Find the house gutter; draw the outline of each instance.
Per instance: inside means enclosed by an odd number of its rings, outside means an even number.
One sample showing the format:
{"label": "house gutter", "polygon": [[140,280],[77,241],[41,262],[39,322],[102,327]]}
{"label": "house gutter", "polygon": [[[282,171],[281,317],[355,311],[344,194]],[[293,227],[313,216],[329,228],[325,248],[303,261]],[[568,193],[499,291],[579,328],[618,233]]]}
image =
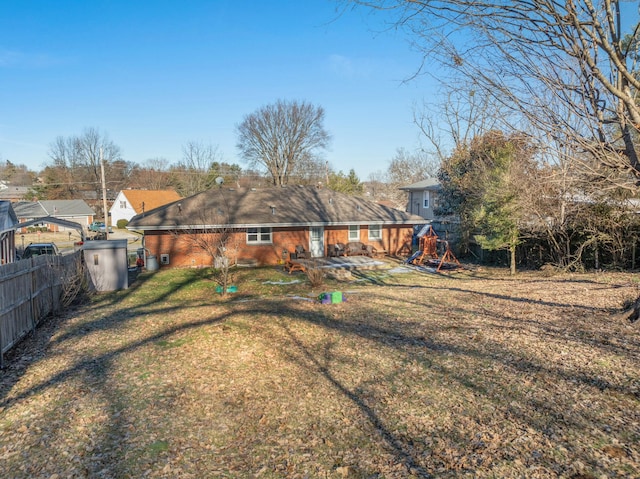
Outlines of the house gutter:
{"label": "house gutter", "polygon": [[424,222],[424,220],[420,221],[365,221],[343,222],[321,222],[299,223],[269,223],[247,224],[228,224],[206,225],[154,226],[141,226],[127,227],[128,230],[136,232],[141,231],[167,231],[184,230],[207,229],[241,229],[265,227],[276,227],[280,228],[295,227],[341,226],[360,225],[366,224],[369,225],[413,225],[419,222]]}

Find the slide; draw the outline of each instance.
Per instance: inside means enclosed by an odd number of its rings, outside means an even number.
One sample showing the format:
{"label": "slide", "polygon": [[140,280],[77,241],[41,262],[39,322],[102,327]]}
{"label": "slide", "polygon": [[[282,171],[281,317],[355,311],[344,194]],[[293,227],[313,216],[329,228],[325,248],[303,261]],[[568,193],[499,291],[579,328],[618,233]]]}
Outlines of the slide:
{"label": "slide", "polygon": [[406,260],[405,261],[406,264],[412,263],[414,259],[415,259],[423,254],[423,252],[421,251],[417,251]]}

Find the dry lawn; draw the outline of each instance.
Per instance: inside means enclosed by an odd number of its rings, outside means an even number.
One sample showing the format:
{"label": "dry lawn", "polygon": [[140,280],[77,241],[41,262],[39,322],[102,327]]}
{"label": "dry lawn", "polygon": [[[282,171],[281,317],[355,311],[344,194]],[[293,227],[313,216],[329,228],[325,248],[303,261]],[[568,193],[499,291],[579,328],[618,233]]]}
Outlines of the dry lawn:
{"label": "dry lawn", "polygon": [[325,289],[347,291],[348,302],[325,306],[311,301],[320,291],[311,291],[302,274],[290,275],[270,268],[240,271],[239,292],[224,298],[212,292],[216,286],[196,270],[165,271],[141,275],[133,289],[95,296],[90,303],[48,322],[7,357],[9,364],[0,381],[0,476],[19,478],[234,478],[401,478],[418,477],[573,478],[640,477],[640,327],[615,317],[611,313],[638,293],[637,277],[631,274],[589,274],[546,277],[538,273],[522,273],[514,279],[496,270],[441,274],[369,272],[348,283],[328,283]]}

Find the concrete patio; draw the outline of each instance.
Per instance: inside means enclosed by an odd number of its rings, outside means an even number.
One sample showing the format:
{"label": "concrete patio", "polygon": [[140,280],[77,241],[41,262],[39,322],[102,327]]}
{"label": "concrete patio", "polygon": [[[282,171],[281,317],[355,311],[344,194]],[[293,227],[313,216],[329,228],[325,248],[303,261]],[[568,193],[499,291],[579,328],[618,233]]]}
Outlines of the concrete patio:
{"label": "concrete patio", "polygon": [[389,267],[389,263],[382,259],[373,258],[365,256],[353,256],[351,257],[343,256],[341,257],[327,257],[308,259],[301,259],[293,260],[293,262],[301,265],[305,268],[311,268],[315,266],[325,269],[336,270],[348,270],[346,271],[373,269],[383,269]]}

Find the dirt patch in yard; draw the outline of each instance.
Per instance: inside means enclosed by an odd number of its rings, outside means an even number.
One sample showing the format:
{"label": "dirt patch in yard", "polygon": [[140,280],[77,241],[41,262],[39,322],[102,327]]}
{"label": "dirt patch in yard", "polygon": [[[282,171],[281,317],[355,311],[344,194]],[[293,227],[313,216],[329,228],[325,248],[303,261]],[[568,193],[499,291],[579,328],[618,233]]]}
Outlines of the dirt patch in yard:
{"label": "dirt patch in yard", "polygon": [[638,326],[612,317],[625,301],[638,297],[637,279],[631,274],[596,274],[548,276],[525,272],[512,279],[498,270],[433,274],[410,271],[373,271],[354,275],[349,282],[330,281],[325,288],[346,291],[346,303],[321,305],[301,273],[291,276],[270,268],[239,271],[238,293],[222,298],[202,271],[188,270],[143,274],[131,290],[96,296],[91,303],[48,322],[8,357],[9,366],[0,379],[0,462],[11,477],[134,477],[395,478],[418,477],[640,477],[640,340]]}

